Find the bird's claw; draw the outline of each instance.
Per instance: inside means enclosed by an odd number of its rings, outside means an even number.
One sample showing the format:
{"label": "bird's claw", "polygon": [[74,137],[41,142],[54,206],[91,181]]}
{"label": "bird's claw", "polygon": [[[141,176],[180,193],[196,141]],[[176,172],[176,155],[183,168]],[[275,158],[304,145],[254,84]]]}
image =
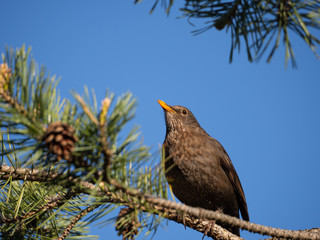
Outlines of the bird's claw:
{"label": "bird's claw", "polygon": [[182,221],[186,231],[186,213],[183,213],[182,216]]}
{"label": "bird's claw", "polygon": [[208,223],[206,227],[205,226],[205,231],[203,236],[202,239],[203,240],[206,235],[207,237],[207,234],[211,231],[215,224],[215,220],[208,220]]}
{"label": "bird's claw", "polygon": [[179,213],[178,217],[178,221],[182,221],[182,225],[183,224],[186,230],[186,220],[187,214],[183,213],[180,215]]}

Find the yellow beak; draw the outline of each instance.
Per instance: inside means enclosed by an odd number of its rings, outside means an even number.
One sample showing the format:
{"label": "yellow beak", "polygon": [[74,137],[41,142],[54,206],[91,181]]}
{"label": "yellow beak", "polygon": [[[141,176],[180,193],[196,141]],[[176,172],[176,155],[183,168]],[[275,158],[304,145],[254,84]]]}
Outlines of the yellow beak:
{"label": "yellow beak", "polygon": [[161,107],[165,110],[169,112],[176,113],[176,111],[174,110],[168,105],[164,102],[160,100],[157,100]]}

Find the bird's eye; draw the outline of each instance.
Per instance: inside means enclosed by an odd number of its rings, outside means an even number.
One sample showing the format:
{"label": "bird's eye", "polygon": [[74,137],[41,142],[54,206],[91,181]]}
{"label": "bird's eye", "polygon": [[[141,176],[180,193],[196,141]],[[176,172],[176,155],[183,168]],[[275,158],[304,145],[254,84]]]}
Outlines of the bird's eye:
{"label": "bird's eye", "polygon": [[183,109],[182,112],[183,115],[187,115],[187,110]]}

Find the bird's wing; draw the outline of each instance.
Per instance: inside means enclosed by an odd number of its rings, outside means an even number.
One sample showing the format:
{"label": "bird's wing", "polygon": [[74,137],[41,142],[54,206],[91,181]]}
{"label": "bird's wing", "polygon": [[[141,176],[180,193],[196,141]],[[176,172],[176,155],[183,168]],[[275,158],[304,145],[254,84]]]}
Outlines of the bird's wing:
{"label": "bird's wing", "polygon": [[223,147],[216,139],[212,138],[213,141],[214,139],[215,144],[221,151],[221,156],[219,156],[220,160],[221,167],[222,167],[233,186],[234,190],[236,194],[241,214],[243,219],[249,221],[249,215],[246,200],[242,186],[240,180],[234,167],[227,153]]}

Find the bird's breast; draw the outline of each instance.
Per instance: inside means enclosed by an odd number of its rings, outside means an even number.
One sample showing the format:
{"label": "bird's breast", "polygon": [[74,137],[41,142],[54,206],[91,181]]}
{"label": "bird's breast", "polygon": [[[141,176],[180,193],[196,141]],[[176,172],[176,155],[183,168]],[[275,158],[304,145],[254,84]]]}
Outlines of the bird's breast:
{"label": "bird's breast", "polygon": [[179,200],[189,205],[198,206],[211,209],[211,206],[219,206],[214,202],[221,202],[221,198],[227,198],[228,195],[233,195],[234,191],[227,176],[221,167],[219,161],[219,157],[215,152],[214,146],[210,145],[210,141],[205,142],[197,137],[197,135],[180,137],[167,135],[164,145],[165,151],[165,168],[168,181],[172,188],[174,193]]}

